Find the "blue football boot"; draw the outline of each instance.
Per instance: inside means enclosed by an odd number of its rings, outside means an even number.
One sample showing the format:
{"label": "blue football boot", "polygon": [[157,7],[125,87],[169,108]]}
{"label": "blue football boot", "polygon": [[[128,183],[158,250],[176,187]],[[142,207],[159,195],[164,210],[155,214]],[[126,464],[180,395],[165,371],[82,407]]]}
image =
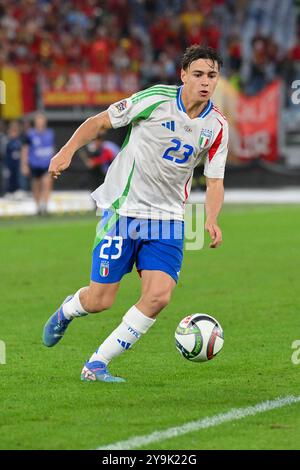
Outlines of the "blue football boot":
{"label": "blue football boot", "polygon": [[48,347],[51,347],[57,344],[63,336],[67,328],[73,319],[68,320],[64,317],[62,306],[67,302],[74,296],[70,295],[64,301],[57,311],[50,317],[44,327],[43,336],[43,344]]}
{"label": "blue football boot", "polygon": [[89,362],[87,361],[84,366],[81,373],[81,381],[92,382],[98,381],[105,382],[125,382],[125,379],[117,376],[112,376],[109,372],[105,363],[98,361]]}

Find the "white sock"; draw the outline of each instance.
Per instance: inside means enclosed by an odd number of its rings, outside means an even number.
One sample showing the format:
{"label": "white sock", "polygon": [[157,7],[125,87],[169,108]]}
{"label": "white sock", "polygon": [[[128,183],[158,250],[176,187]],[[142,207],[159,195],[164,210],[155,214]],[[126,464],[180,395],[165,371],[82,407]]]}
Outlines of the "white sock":
{"label": "white sock", "polygon": [[155,320],[144,315],[136,306],[132,306],[124,316],[122,322],[105,340],[100,346],[97,351],[93,354],[89,360],[89,362],[96,361],[100,361],[108,364],[113,358],[118,356],[137,342],[141,335],[146,333],[150,327],[154,324]]}
{"label": "white sock", "polygon": [[47,209],[47,202],[43,201],[42,202],[41,201],[39,205],[39,209],[41,212],[45,212]]}
{"label": "white sock", "polygon": [[69,320],[76,317],[86,316],[88,312],[82,307],[79,296],[81,289],[79,289],[74,295],[72,299],[71,299],[66,303],[64,304],[62,308],[65,318]]}

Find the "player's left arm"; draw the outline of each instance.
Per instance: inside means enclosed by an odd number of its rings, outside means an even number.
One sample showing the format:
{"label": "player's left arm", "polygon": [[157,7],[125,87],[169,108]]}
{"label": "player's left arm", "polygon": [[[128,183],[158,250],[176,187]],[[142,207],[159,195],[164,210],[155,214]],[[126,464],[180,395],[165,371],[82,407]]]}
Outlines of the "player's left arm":
{"label": "player's left arm", "polygon": [[217,248],[222,242],[222,231],[218,224],[218,217],[222,207],[224,199],[224,186],[223,181],[228,150],[228,125],[225,117],[222,121],[218,119],[220,125],[214,141],[207,154],[205,163],[204,172],[206,179],[207,188],[206,195],[206,218],[205,229],[209,232],[211,240],[210,248]]}
{"label": "player's left arm", "polygon": [[221,229],[218,224],[218,217],[222,207],[224,199],[224,187],[222,178],[210,178],[206,177],[206,185],[207,185],[205,206],[206,210],[206,219],[205,228],[208,232],[211,239],[210,248],[217,248],[222,242],[222,233]]}

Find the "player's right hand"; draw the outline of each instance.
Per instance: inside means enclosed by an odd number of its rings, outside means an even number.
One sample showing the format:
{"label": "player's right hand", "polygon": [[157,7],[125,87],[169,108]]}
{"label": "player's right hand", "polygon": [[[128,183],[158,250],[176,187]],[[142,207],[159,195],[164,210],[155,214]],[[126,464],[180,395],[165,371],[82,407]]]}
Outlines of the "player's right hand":
{"label": "player's right hand", "polygon": [[60,176],[62,171],[66,170],[70,165],[73,155],[70,151],[64,148],[62,148],[51,160],[48,171],[53,177],[55,179],[56,179]]}

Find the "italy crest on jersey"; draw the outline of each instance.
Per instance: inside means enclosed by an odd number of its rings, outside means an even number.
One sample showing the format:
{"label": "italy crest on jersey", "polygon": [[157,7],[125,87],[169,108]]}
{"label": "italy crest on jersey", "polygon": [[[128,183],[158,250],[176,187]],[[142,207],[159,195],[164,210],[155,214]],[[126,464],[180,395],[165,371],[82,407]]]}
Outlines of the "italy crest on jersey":
{"label": "italy crest on jersey", "polygon": [[101,261],[100,268],[100,276],[103,277],[107,277],[109,273],[109,262],[107,261]]}
{"label": "italy crest on jersey", "polygon": [[213,134],[213,133],[211,130],[207,129],[202,129],[199,140],[199,145],[202,149],[208,146],[210,142],[211,138]]}

